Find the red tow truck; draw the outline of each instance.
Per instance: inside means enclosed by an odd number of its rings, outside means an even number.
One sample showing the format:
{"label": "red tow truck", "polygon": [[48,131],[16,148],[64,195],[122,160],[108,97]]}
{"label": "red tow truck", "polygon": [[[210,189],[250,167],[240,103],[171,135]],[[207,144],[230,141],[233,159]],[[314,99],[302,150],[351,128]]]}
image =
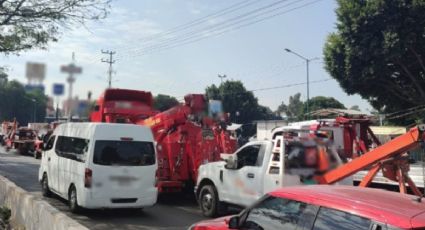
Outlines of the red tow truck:
{"label": "red tow truck", "polygon": [[5,140],[6,144],[6,151],[9,151],[11,149],[16,149],[19,154],[29,154],[29,153],[34,151],[35,143],[36,139],[37,141],[37,136],[35,131],[26,127],[22,127],[18,128],[18,125],[16,121],[14,121],[13,125],[10,131]]}
{"label": "red tow truck", "polygon": [[208,107],[208,103],[204,95],[200,94],[190,94],[185,97],[185,102],[170,109],[163,112],[159,112],[154,109],[152,96],[150,92],[124,89],[107,89],[99,99],[90,117],[92,122],[134,123],[132,124],[145,125],[151,127],[157,146],[157,154],[158,168],[157,177],[158,183],[157,185],[160,192],[177,192],[186,189],[191,192],[197,177],[197,171],[200,165],[209,162],[219,160],[221,152],[233,152],[236,148],[236,140],[231,138],[226,129],[227,121],[225,116],[219,116],[215,118],[208,117],[204,112]]}

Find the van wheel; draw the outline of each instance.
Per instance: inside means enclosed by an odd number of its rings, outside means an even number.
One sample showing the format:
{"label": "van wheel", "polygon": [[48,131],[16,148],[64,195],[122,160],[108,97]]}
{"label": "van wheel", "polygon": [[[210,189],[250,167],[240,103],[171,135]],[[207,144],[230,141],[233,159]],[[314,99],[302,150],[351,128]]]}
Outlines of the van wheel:
{"label": "van wheel", "polygon": [[80,209],[80,208],[77,201],[77,194],[76,190],[74,186],[72,186],[69,191],[68,204],[69,202],[69,208],[72,213],[76,213],[81,210]]}
{"label": "van wheel", "polygon": [[42,195],[45,197],[49,197],[51,196],[51,192],[49,188],[47,174],[44,174],[42,178],[41,184],[42,190]]}
{"label": "van wheel", "polygon": [[199,204],[203,215],[207,217],[215,217],[220,214],[224,213],[226,209],[226,205],[222,202],[219,201],[218,194],[214,185],[206,185],[201,188],[199,199]]}

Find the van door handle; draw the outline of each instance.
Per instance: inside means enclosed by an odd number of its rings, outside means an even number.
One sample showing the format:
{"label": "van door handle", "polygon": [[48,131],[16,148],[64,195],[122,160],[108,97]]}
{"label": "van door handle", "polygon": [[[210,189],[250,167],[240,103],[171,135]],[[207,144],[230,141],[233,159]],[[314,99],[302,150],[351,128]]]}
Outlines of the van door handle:
{"label": "van door handle", "polygon": [[254,178],[255,177],[254,173],[248,173],[247,176],[249,178]]}
{"label": "van door handle", "polygon": [[52,160],[50,159],[52,158],[48,157],[48,161]]}

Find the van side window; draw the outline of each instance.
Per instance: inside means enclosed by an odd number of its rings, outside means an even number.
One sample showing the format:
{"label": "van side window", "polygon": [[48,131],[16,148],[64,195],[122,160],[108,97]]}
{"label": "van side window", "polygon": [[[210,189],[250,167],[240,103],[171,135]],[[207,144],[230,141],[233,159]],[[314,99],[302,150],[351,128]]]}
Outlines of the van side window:
{"label": "van side window", "polygon": [[89,140],[87,139],[72,137],[62,136],[58,136],[58,140],[57,141],[55,150],[58,155],[62,157],[77,161],[84,162],[85,160],[85,153],[87,152],[89,144]]}
{"label": "van side window", "polygon": [[55,139],[55,136],[51,136],[48,141],[44,149],[44,151],[51,150],[53,148]]}

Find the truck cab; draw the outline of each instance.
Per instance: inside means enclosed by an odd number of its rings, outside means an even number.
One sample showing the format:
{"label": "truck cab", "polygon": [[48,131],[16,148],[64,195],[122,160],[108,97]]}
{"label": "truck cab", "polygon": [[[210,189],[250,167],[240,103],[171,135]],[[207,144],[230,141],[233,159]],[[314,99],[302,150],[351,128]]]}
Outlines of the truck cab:
{"label": "truck cab", "polygon": [[[321,144],[311,139],[301,140],[297,139],[285,140],[283,136],[278,136],[273,140],[251,141],[243,146],[232,154],[221,154],[222,161],[208,163],[200,166],[195,193],[204,216],[211,217],[223,213],[228,205],[233,205],[246,207],[252,204],[265,194],[271,191],[282,187],[306,184],[310,184],[314,182],[312,178],[320,170],[325,170],[320,163],[320,158],[327,157],[330,163],[327,168],[339,166],[342,162],[336,151],[328,146]],[[326,151],[325,155],[320,156],[320,151]]]}

